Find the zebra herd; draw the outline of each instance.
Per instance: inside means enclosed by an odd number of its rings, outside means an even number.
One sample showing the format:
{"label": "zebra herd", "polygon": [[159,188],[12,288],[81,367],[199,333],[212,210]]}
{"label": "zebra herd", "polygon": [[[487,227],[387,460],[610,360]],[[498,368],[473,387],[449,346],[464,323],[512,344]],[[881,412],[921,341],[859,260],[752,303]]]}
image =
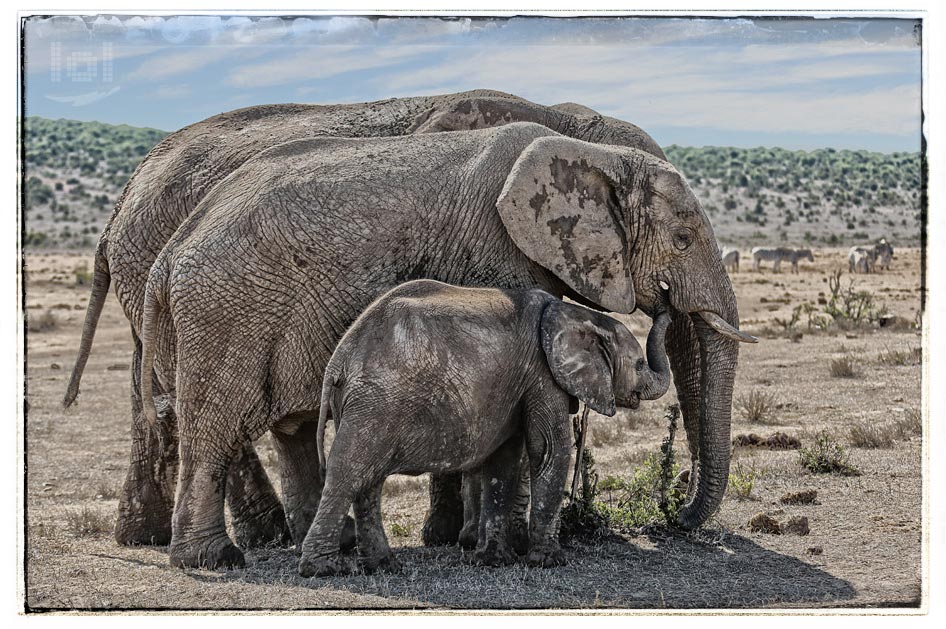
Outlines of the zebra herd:
{"label": "zebra herd", "polygon": [[[849,264],[849,273],[871,273],[878,269],[888,270],[893,256],[893,248],[885,239],[881,239],[877,244],[866,246],[855,246],[850,249],[848,258]],[[762,262],[771,262],[773,272],[780,272],[780,266],[783,261],[790,263],[792,273],[798,273],[798,263],[802,260],[814,261],[811,249],[807,248],[779,247],[754,247],[751,251],[753,266],[753,271],[761,271]],[[723,264],[728,272],[739,272],[740,253],[738,249],[723,247],[721,253]]]}

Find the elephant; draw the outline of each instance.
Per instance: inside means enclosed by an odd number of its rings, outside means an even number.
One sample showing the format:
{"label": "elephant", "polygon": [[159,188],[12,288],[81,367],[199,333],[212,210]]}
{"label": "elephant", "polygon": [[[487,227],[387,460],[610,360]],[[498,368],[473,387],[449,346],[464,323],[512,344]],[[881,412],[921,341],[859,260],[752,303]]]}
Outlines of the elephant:
{"label": "elephant", "polygon": [[[604,416],[614,416],[617,406],[636,409],[642,400],[654,400],[667,393],[671,373],[664,345],[669,315],[658,314],[647,340],[647,361],[638,342],[623,324],[604,314],[558,300],[544,290],[510,290],[458,287],[431,280],[413,280],[388,291],[363,311],[339,341],[324,371],[317,433],[319,460],[325,482],[318,511],[303,544],[299,572],[305,577],[352,573],[353,566],[339,556],[339,538],[347,511],[354,505],[359,552],[365,571],[397,567],[382,527],[380,505],[383,482],[389,474],[480,470],[482,503],[474,561],[482,565],[509,565],[518,558],[507,542],[508,519],[519,479],[518,469],[524,441],[530,470],[531,498],[529,566],[546,567],[564,564],[558,541],[558,526],[572,444],[570,411],[577,411],[577,400]],[[331,454],[326,465],[324,437],[329,408],[337,430]]]}
{"label": "elephant", "polygon": [[[104,303],[111,284],[130,324],[133,341],[131,396],[132,452],[120,499],[115,538],[122,545],[169,543],[178,459],[173,412],[166,421],[171,439],[162,447],[143,420],[140,370],[143,299],[149,271],[167,242],[210,190],[260,151],[291,140],[334,135],[352,137],[395,136],[491,127],[518,121],[534,122],[569,136],[588,141],[634,147],[665,159],[658,144],[637,126],[568,102],[550,108],[498,91],[476,90],[460,93],[339,105],[282,104],[257,106],[220,114],[172,133],[149,152],[128,181],[99,240],[95,255],[92,289],[76,361],[64,399],[66,408],[75,401]],[[287,524],[283,509],[251,444],[247,444],[235,459],[228,494],[235,534],[243,547],[274,540],[302,542],[302,537],[290,538],[291,531],[303,536],[308,528]],[[279,454],[284,501],[305,502],[303,494],[316,478],[313,422],[276,430],[272,435]],[[431,510],[423,531],[424,541],[430,544],[456,542],[463,519],[458,476],[436,476],[431,482]],[[696,432],[699,389],[697,340],[688,335],[690,325],[682,321],[674,356],[682,368],[697,373],[692,389],[680,394],[693,400],[688,420]]]}
{"label": "elephant", "polygon": [[[115,539],[121,544],[169,544],[178,460],[173,413],[167,416],[169,439],[162,447],[143,420],[140,374],[143,301],[149,270],[166,243],[212,188],[262,150],[293,140],[320,136],[381,137],[492,127],[518,121],[534,122],[580,140],[636,147],[661,158],[666,157],[652,137],[633,124],[604,116],[572,102],[549,108],[493,89],[467,92],[342,105],[262,105],[224,113],[193,124],[169,135],[146,156],[126,185],[96,247],[92,288],[76,361],[64,400],[66,408],[75,401],[96,328],[111,284],[130,324],[133,342],[131,395],[132,409],[132,458],[120,497]],[[304,536],[307,527],[287,525],[285,515],[252,445],[246,444],[235,459],[227,493],[237,537],[243,547],[275,540],[302,542],[302,537],[291,538],[291,531]],[[313,426],[307,423],[292,427],[296,432],[275,431],[272,436],[280,458],[282,489],[292,502],[313,483],[316,474]],[[431,482],[431,511],[423,531],[424,542],[432,544],[456,541],[463,520],[459,476],[437,476]],[[675,353],[682,365],[697,348],[696,340],[687,337]],[[686,369],[698,370],[698,362],[693,358]],[[698,389],[685,393],[697,400]],[[688,420],[695,426],[698,420],[692,413]]]}
{"label": "elephant", "polygon": [[[735,299],[709,221],[684,178],[667,162],[639,149],[583,142],[533,123],[514,123],[491,129],[381,138],[314,138],[285,143],[254,156],[206,195],[162,250],[148,276],[142,318],[141,394],[148,421],[154,426],[153,386],[176,395],[180,464],[170,552],[172,565],[242,565],[243,554],[229,539],[223,521],[223,496],[230,461],[244,446],[271,430],[290,434],[317,417],[320,399],[307,384],[319,380],[339,338],[365,307],[386,290],[409,279],[426,278],[459,285],[541,289],[600,309],[627,313],[639,308],[653,318],[657,303],[666,301],[672,318],[689,318],[691,339],[674,339],[670,328],[666,340],[678,391],[699,392],[681,399],[699,419],[697,434],[689,437],[699,457],[694,490],[678,519],[687,530],[699,526],[720,506],[728,478],[732,387],[738,359],[737,341],[754,342],[755,338],[739,331]],[[321,492],[313,490],[285,508],[290,524],[310,526]],[[681,358],[678,343],[699,348],[693,356]],[[682,362],[674,367],[672,348]]]}

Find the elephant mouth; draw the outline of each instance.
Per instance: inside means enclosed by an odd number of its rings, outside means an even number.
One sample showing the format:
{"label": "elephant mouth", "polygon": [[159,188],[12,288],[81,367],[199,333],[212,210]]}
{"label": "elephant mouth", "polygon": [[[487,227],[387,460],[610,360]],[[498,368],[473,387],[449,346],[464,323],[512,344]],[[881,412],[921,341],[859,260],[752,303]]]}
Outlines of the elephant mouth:
{"label": "elephant mouth", "polygon": [[[722,336],[738,342],[749,343],[758,343],[758,338],[741,331],[729,323],[715,311],[708,309],[694,308],[686,313],[699,315],[709,326]],[[658,297],[654,306],[655,310],[654,317],[663,310],[673,309],[680,311],[672,305],[669,283],[660,277],[657,282],[659,288]]]}
{"label": "elephant mouth", "polygon": [[635,392],[628,396],[628,398],[621,400],[618,405],[624,408],[635,410],[639,408],[641,400],[639,394]]}

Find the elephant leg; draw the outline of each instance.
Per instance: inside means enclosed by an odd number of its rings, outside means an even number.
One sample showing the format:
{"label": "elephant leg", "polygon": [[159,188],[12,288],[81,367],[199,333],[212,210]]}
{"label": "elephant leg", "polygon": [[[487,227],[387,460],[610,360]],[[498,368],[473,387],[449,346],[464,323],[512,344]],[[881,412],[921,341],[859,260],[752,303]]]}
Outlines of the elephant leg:
{"label": "elephant leg", "polygon": [[[317,422],[303,421],[293,433],[280,429],[278,425],[273,428],[272,433],[280,461],[281,486],[286,519],[293,542],[300,548],[309,530],[319,508],[323,481],[319,468],[317,448]],[[349,550],[355,547],[355,533],[353,520],[346,515],[344,519],[344,527],[341,543],[342,550]]]}
{"label": "elephant leg", "polygon": [[231,455],[222,455],[221,452],[235,452],[240,445],[235,437],[228,438],[229,443],[220,443],[221,449],[191,448],[191,435],[181,435],[181,463],[178,481],[178,498],[172,522],[173,534],[170,549],[170,562],[172,566],[213,569],[241,567],[245,564],[243,553],[232,542],[227,534],[223,513],[226,484]]}
{"label": "elephant leg", "polygon": [[570,458],[570,429],[568,425],[567,400],[558,405],[550,400],[536,403],[528,409],[526,418],[527,434],[526,438],[530,467],[532,498],[530,520],[530,550],[526,560],[529,565],[540,567],[558,566],[565,563],[558,539],[559,519]]}
{"label": "elephant leg", "polygon": [[[353,563],[340,556],[340,542],[346,523],[348,511],[356,500],[364,494],[366,489],[376,489],[379,502],[384,480],[371,482],[366,479],[367,475],[359,464],[364,462],[354,452],[352,437],[342,428],[336,437],[327,463],[326,478],[318,511],[301,545],[301,556],[298,569],[301,576],[305,577],[349,574],[354,571]],[[371,496],[362,499],[356,514],[368,517],[362,520],[362,530],[368,534],[365,551],[377,550],[378,539],[372,536],[371,507],[368,503]],[[377,516],[380,526],[380,511]],[[361,454],[366,451],[362,447]]]}
{"label": "elephant leg", "polygon": [[520,456],[519,464],[519,475],[516,494],[513,501],[508,526],[508,543],[518,555],[526,555],[529,548],[529,508],[531,493],[531,486],[530,471],[527,452],[523,446]]}
{"label": "elephant leg", "polygon": [[481,470],[477,469],[462,474],[463,527],[460,532],[458,542],[463,549],[470,550],[475,549],[477,543],[480,517],[482,492],[481,481]]}
{"label": "elephant leg", "polygon": [[422,531],[422,540],[426,546],[452,544],[458,541],[460,531],[464,524],[464,509],[461,494],[462,480],[461,473],[451,473],[449,474],[432,474],[430,481],[430,507]]}
{"label": "elephant leg", "polygon": [[379,570],[393,572],[399,569],[398,563],[394,557],[384,531],[381,515],[381,500],[383,485],[383,481],[367,489],[354,501],[354,513],[360,563],[364,570],[369,573]]}
{"label": "elephant leg", "polygon": [[508,543],[508,531],[510,514],[518,489],[520,475],[518,465],[522,455],[522,435],[518,434],[505,442],[486,460],[481,469],[481,480],[482,500],[478,540],[474,560],[479,565],[499,566],[512,564],[518,559],[515,552]]}
{"label": "elephant leg", "polygon": [[274,543],[285,546],[293,544],[284,510],[276,494],[252,444],[247,443],[239,451],[231,464],[226,487],[226,499],[231,515],[231,521],[234,537],[237,545],[243,548],[251,548]]}
{"label": "elephant leg", "polygon": [[178,466],[178,455],[176,419],[172,410],[167,417],[169,439],[163,451],[143,415],[142,407],[140,373],[141,369],[141,343],[136,333],[132,330],[134,345],[131,370],[132,445],[131,460],[119,500],[118,516],[115,529],[115,539],[121,545],[168,545],[171,540],[171,522],[174,505],[174,490]]}

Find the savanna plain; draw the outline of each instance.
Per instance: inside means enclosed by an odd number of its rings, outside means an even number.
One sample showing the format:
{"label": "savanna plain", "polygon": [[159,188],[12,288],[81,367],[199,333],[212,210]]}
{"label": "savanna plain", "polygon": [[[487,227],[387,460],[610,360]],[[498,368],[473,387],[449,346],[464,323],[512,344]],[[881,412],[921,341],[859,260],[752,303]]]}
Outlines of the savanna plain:
{"label": "savanna plain", "polygon": [[[741,271],[731,273],[744,329],[760,337],[758,345],[742,345],[733,401],[733,456],[728,494],[719,513],[699,532],[687,534],[658,526],[619,530],[601,539],[574,538],[565,544],[567,566],[549,569],[476,567],[459,547],[424,548],[419,537],[428,502],[426,477],[393,476],[386,482],[382,506],[386,530],[402,568],[401,572],[320,579],[299,578],[294,548],[250,549],[246,568],[228,571],[181,570],[168,565],[167,547],[120,547],[111,534],[130,450],[130,333],[117,301],[111,295],[102,315],[77,404],[65,411],[61,406],[88,302],[91,253],[31,250],[24,255],[27,384],[25,433],[26,603],[31,610],[114,609],[194,609],[645,608],[726,608],[917,607],[922,600],[922,430],[921,250],[898,246],[890,271],[851,276],[847,271],[847,247],[814,247],[814,262],[801,261],[799,273],[752,271],[745,247]],[[667,434],[666,405],[675,401],[672,394],[611,418],[591,414],[588,440],[601,488],[633,477]],[[826,313],[833,305],[843,307],[846,297],[869,301],[872,320],[858,324]],[[278,490],[277,456],[267,436],[257,446]],[[623,319],[642,341],[650,320],[633,314]],[[674,445],[678,463],[689,458],[682,428]],[[613,491],[601,489],[597,499],[608,502]]]}

